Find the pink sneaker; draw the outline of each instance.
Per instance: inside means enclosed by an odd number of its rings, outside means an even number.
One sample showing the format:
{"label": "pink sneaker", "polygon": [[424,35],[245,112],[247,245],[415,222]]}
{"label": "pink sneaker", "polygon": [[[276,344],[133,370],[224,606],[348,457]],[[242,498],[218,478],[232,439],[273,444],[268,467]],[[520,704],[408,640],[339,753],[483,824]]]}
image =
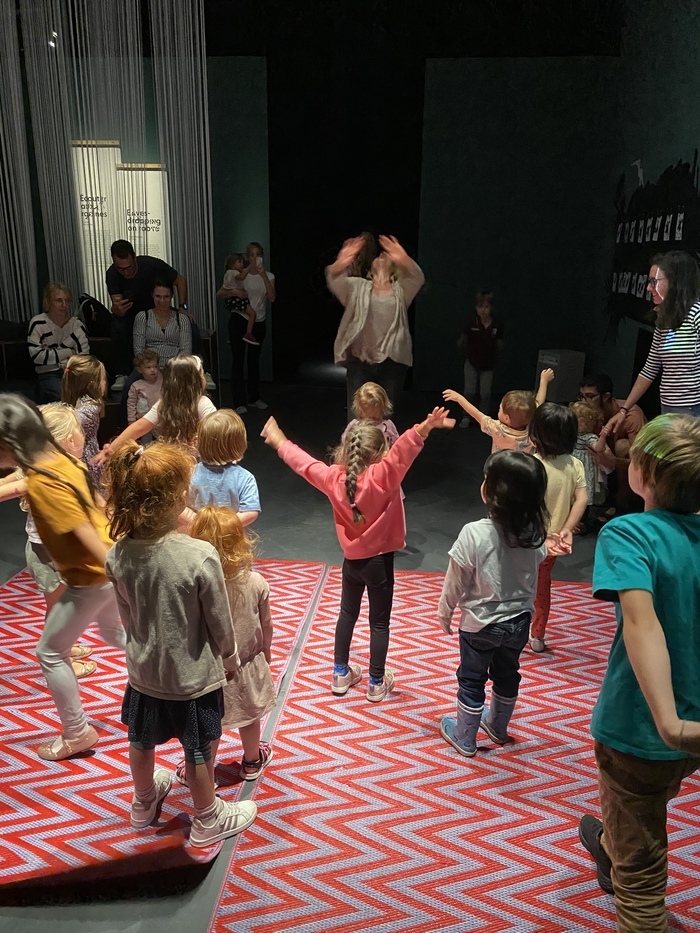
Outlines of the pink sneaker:
{"label": "pink sneaker", "polygon": [[248,344],[256,346],[260,346],[260,343],[255,338],[252,334],[247,334],[247,333],[243,336],[242,340]]}

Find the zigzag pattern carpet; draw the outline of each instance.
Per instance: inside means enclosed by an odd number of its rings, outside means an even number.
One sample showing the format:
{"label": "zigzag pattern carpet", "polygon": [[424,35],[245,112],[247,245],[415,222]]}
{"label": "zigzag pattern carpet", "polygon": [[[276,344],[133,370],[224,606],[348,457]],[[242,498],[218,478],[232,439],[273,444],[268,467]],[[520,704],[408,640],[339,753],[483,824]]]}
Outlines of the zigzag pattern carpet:
{"label": "zigzag pattern carpet", "polygon": [[[442,581],[441,574],[398,573],[389,660],[397,679],[395,692],[381,704],[369,704],[365,698],[368,645],[366,620],[358,621],[351,657],[363,665],[364,682],[340,699],[329,694],[333,633],[340,595],[340,570],[329,575],[274,737],[275,757],[258,784],[259,820],[238,839],[227,881],[211,926],[211,933],[357,933],[428,933],[586,933],[616,930],[612,899],[598,889],[592,862],[577,840],[578,818],[585,812],[597,813],[596,774],[588,726],[615,625],[611,607],[593,600],[588,585],[556,583],[548,638],[554,650],[543,656],[524,651],[522,693],[511,728],[517,743],[498,749],[481,732],[478,756],[464,760],[438,736],[438,720],[455,708],[457,638],[443,636],[433,619]],[[699,930],[700,782],[691,778],[682,796],[670,806],[671,872],[668,901],[674,930]]]}
{"label": "zigzag pattern carpet", "polygon": [[[28,573],[22,572],[0,588],[0,771],[3,780],[0,795],[0,883],[22,882],[35,878],[106,869],[117,875],[121,861],[125,871],[150,860],[150,867],[213,859],[221,846],[197,851],[183,845],[192,813],[188,789],[175,783],[164,804],[159,822],[147,831],[136,833],[127,822],[132,794],[125,727],[118,721],[126,677],[122,652],[106,646],[92,626],[81,641],[92,646],[98,671],[80,681],[81,694],[88,716],[101,735],[95,750],[65,762],[44,762],[35,755],[35,745],[59,732],[59,722],[33,651],[43,627],[45,605]],[[324,564],[263,560],[256,565],[270,583],[274,627],[273,674],[279,684],[300,627],[323,579]],[[157,764],[174,769],[182,755],[177,741],[158,749]],[[222,741],[219,759],[240,761],[240,744],[236,734]],[[223,768],[216,774],[222,786],[238,782],[238,768]],[[226,799],[235,797],[237,786],[226,791]]]}

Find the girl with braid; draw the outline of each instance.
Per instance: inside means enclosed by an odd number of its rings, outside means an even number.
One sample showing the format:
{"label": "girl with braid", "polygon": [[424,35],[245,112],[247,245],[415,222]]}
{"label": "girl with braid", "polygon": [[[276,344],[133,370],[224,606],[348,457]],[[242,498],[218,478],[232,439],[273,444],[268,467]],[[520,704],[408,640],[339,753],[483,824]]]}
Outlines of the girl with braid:
{"label": "girl with braid", "polygon": [[[112,586],[105,576],[104,562],[111,543],[104,511],[96,504],[86,467],[55,440],[36,407],[18,395],[0,394],[0,468],[21,467],[26,477],[26,496],[40,538],[66,585],[65,589],[48,613],[37,649],[37,655],[62,724],[62,734],[39,746],[37,752],[41,759],[61,760],[85,751],[98,743],[98,733],[88,722],[80,700],[77,680],[70,661],[71,647],[95,619],[105,641],[112,646],[125,649],[125,637]],[[74,449],[82,451],[83,433],[76,420]]]}
{"label": "girl with braid", "polygon": [[343,695],[362,678],[361,666],[349,662],[350,646],[365,587],[368,591],[370,636],[369,686],[366,699],[379,703],[394,687],[394,675],[385,665],[389,641],[389,629],[394,587],[394,552],[405,546],[405,517],[400,485],[411,465],[420,452],[429,433],[435,428],[453,428],[455,423],[445,408],[435,408],[423,421],[402,434],[390,449],[382,429],[369,421],[357,421],[348,428],[330,466],[315,459],[286,438],[274,418],[268,419],[261,436],[292,469],[327,496],[331,503],[338,539],[344,554],[341,605],[335,633],[334,667],[331,690],[334,695]]}

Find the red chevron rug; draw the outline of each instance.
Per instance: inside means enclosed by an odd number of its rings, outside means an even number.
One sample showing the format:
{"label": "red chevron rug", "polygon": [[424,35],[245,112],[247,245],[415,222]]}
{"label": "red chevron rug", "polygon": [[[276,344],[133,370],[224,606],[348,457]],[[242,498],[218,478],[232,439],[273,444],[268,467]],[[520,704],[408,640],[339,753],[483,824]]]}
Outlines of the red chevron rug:
{"label": "red chevron rug", "polygon": [[[547,635],[553,651],[542,656],[524,652],[522,692],[511,727],[517,743],[500,749],[484,740],[475,759],[463,759],[438,735],[439,718],[455,709],[457,638],[443,635],[434,619],[443,576],[418,572],[398,572],[388,663],[396,675],[396,689],[382,704],[366,702],[368,644],[366,620],[358,621],[351,658],[363,665],[363,682],[340,699],[329,692],[334,624],[339,604],[340,571],[334,568],[328,580],[274,738],[275,761],[259,781],[257,822],[240,838],[210,930],[214,933],[405,933],[466,933],[586,933],[616,930],[612,899],[598,889],[592,861],[576,839],[579,816],[598,812],[595,767],[588,727],[614,627],[612,608],[592,599],[588,585],[554,583],[553,615]],[[674,931],[699,930],[700,781],[690,779],[682,796],[672,804],[669,825],[672,852],[668,902]]]}
{"label": "red chevron rug", "polygon": [[[39,877],[44,881],[77,872],[80,877],[148,870],[214,858],[221,846],[196,851],[184,845],[192,812],[188,789],[174,782],[157,823],[147,831],[137,833],[130,828],[128,818],[132,792],[125,727],[118,721],[126,677],[122,653],[103,644],[96,630],[90,628],[81,642],[92,646],[98,671],[80,681],[81,694],[88,716],[100,733],[100,743],[86,755],[62,762],[44,762],[35,755],[35,745],[58,732],[59,722],[33,651],[43,626],[44,601],[25,571],[0,588],[0,766],[3,786],[0,795],[0,884],[23,883]],[[279,682],[302,623],[321,583],[325,569],[321,563],[262,561],[256,566],[270,582],[273,623],[273,674]],[[172,742],[156,751],[157,764],[174,769],[182,755],[177,742]],[[223,767],[217,777],[228,800],[238,792],[237,769]],[[235,733],[221,742],[220,761],[240,761],[240,743]]]}

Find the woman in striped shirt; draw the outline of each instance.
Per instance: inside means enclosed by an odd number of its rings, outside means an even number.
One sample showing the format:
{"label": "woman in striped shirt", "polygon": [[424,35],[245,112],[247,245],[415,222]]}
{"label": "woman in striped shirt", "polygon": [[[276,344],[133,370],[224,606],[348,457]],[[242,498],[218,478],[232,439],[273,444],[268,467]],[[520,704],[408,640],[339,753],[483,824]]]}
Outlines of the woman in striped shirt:
{"label": "woman in striped shirt", "polygon": [[660,396],[662,413],[679,413],[700,416],[700,324],[699,273],[697,262],[689,253],[682,251],[671,251],[652,260],[647,289],[653,301],[656,314],[656,324],[649,356],[624,403],[607,425],[614,430],[623,421],[628,411],[647,390],[660,372],[661,376]]}
{"label": "woman in striped shirt", "polygon": [[133,331],[133,345],[135,356],[146,350],[152,350],[158,354],[161,371],[169,360],[180,354],[190,355],[192,351],[192,337],[189,317],[172,308],[173,287],[161,281],[156,283],[152,293],[154,305],[151,310],[139,312],[135,319]]}

